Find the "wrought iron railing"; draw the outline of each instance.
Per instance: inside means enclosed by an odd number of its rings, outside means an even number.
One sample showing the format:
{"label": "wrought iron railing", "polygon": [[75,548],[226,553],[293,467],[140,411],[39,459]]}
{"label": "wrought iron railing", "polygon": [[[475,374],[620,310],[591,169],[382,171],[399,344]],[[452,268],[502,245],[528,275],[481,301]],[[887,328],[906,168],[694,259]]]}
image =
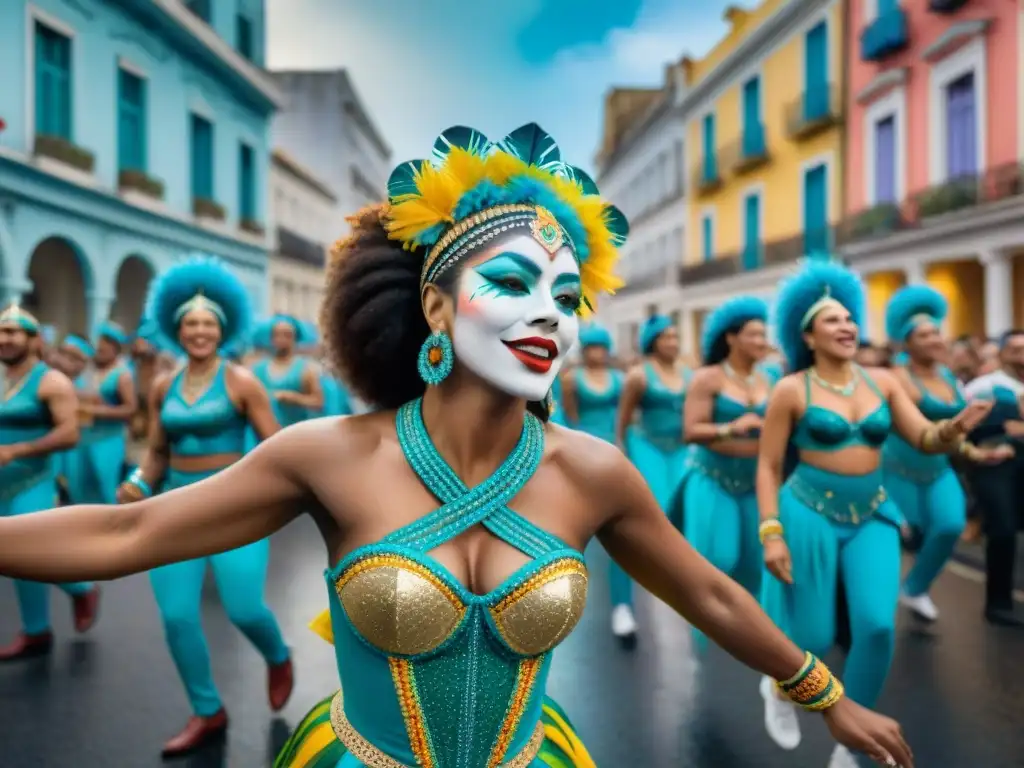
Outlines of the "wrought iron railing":
{"label": "wrought iron railing", "polygon": [[828,83],[806,89],[799,97],[785,105],[785,121],[788,135],[795,140],[801,141],[816,135],[822,131],[837,125],[841,122],[843,113],[840,89]]}

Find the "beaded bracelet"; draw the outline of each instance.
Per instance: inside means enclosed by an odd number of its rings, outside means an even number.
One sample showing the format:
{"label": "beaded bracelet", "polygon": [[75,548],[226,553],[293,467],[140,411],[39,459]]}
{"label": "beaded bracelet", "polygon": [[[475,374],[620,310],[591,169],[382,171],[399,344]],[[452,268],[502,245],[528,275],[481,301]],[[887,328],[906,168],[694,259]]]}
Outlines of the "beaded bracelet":
{"label": "beaded bracelet", "polygon": [[843,685],[831,672],[825,664],[812,654],[808,652],[805,657],[805,661],[799,672],[789,680],[777,682],[778,689],[794,703],[808,711],[824,711],[838,702],[845,692]]}
{"label": "beaded bracelet", "polygon": [[758,531],[760,540],[762,544],[771,539],[782,538],[784,531],[782,524],[778,519],[772,518],[761,522]]}
{"label": "beaded bracelet", "polygon": [[148,482],[144,479],[141,469],[137,468],[127,478],[126,483],[135,487],[141,492],[143,498],[147,498],[153,495],[152,489]]}

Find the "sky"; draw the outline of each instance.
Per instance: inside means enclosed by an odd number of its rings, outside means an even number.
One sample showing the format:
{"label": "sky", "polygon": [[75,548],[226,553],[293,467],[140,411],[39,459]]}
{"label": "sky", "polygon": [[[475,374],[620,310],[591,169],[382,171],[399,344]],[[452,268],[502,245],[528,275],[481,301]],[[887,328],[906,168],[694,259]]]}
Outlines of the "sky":
{"label": "sky", "polygon": [[555,138],[565,161],[591,171],[600,136],[604,95],[612,86],[659,86],[664,80],[664,66],[686,53],[699,58],[719,40],[727,27],[721,18],[727,5],[754,6],[757,1],[694,0],[392,0],[267,0],[268,66],[272,69],[347,69],[369,115],[393,150],[393,164],[427,156],[437,134],[453,125],[470,125],[496,141],[523,123],[536,122]]}

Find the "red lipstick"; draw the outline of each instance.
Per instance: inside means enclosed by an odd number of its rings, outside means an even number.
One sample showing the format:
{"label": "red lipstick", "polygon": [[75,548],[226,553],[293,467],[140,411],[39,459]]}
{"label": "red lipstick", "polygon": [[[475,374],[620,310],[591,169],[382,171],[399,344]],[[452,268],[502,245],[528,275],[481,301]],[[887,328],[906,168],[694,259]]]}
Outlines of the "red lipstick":
{"label": "red lipstick", "polygon": [[544,374],[548,372],[558,355],[557,345],[551,340],[538,337],[530,337],[511,341],[502,341],[512,354],[516,356],[523,365],[535,373]]}

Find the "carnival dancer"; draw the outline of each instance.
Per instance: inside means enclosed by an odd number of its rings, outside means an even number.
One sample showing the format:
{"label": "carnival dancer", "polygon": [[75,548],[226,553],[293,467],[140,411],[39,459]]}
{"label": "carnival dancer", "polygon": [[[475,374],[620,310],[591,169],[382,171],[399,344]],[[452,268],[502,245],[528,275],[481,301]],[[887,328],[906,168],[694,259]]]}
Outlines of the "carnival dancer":
{"label": "carnival dancer", "polygon": [[323,394],[319,372],[315,363],[303,354],[297,354],[297,347],[306,347],[314,340],[309,338],[310,327],[289,315],[277,314],[270,320],[270,342],[272,354],[253,365],[253,372],[270,394],[278,422],[285,427],[319,414],[323,407]]}
{"label": "carnival dancer", "polygon": [[[41,326],[34,316],[15,304],[0,312],[0,359],[4,372],[0,403],[0,519],[34,513],[52,506],[57,496],[55,455],[74,447],[78,436],[74,387],[66,376],[43,363],[38,356],[37,336]],[[49,605],[50,584],[34,580],[17,578],[15,584],[21,619],[21,630],[13,641],[0,649],[0,662],[48,654],[53,645]],[[88,632],[97,618],[100,594],[98,586],[85,581],[60,584],[60,588],[72,598],[74,627],[79,632]]]}
{"label": "carnival dancer", "polygon": [[137,407],[129,423],[126,451],[126,468],[130,474],[140,465],[145,453],[150,421],[149,398],[153,383],[161,372],[159,352],[156,346],[157,329],[155,323],[149,320],[142,320],[131,342],[131,369],[137,396]]}
{"label": "carnival dancer", "polygon": [[[924,418],[891,373],[881,369],[864,370],[852,362],[858,348],[858,326],[863,316],[864,292],[858,276],[837,263],[814,260],[782,285],[776,301],[776,326],[791,372],[772,391],[760,441],[756,486],[765,563],[769,571],[763,590],[764,607],[792,639],[820,656],[828,652],[835,641],[837,577],[844,580],[852,640],[847,659],[848,694],[861,705],[873,708],[881,692],[891,661],[900,576],[900,512],[884,491],[880,466],[882,445],[892,431],[928,453],[954,453],[964,447],[964,436],[986,416],[990,406],[974,402],[948,420],[933,423]],[[788,702],[778,697],[771,679],[762,679],[767,733],[784,749],[795,749],[802,740],[796,714]],[[782,486],[783,463],[790,438],[799,450],[799,464]],[[829,768],[853,768],[857,760],[841,745],[833,753]]]}
{"label": "carnival dancer", "polygon": [[[952,554],[966,524],[966,498],[959,479],[947,456],[924,453],[896,434],[886,441],[883,451],[884,486],[909,525],[924,536],[912,568],[906,575],[900,597],[900,602],[926,621],[936,621],[939,612],[929,594],[930,587]],[[907,357],[904,365],[893,369],[894,377],[925,417],[934,422],[952,418],[967,404],[954,374],[940,362],[948,352],[940,330],[948,310],[945,298],[930,286],[914,285],[900,289],[891,299],[886,311],[886,331],[890,340],[902,343]],[[968,450],[965,458],[993,463],[1011,458],[1014,452],[1009,445],[1004,444],[991,451]]]}
{"label": "carnival dancer", "polygon": [[[243,455],[246,429],[249,425],[262,440],[279,430],[266,390],[248,370],[222,360],[220,350],[235,347],[246,333],[250,321],[248,295],[238,278],[216,259],[196,256],[173,266],[153,281],[147,301],[146,313],[158,326],[160,348],[180,350],[188,359],[180,369],[153,382],[149,412],[159,417],[151,429],[147,452],[142,464],[120,488],[119,497],[124,503],[150,497],[157,488],[167,492],[190,486],[227,468]],[[184,729],[163,746],[165,757],[189,752],[225,732],[228,717],[213,680],[209,651],[201,626],[200,605],[206,568],[211,566],[227,616],[263,655],[268,667],[268,698],[273,711],[283,708],[293,688],[292,663],[277,622],[263,598],[271,545],[266,537],[256,537],[207,557],[212,552],[201,552],[149,571],[173,661],[185,686],[193,712]],[[171,504],[191,504],[179,494],[167,493]]]}
{"label": "carnival dancer", "polygon": [[[51,367],[63,374],[72,382],[76,393],[76,418],[79,429],[79,438],[88,425],[89,419],[83,408],[83,397],[79,395],[87,380],[86,372],[95,353],[92,344],[83,337],[73,334],[68,334],[55,349],[51,359]],[[73,448],[53,453],[59,497],[62,503],[72,503],[69,479],[76,472],[78,444]]]}
{"label": "carnival dancer", "polygon": [[122,479],[126,457],[127,427],[138,406],[135,383],[130,369],[121,356],[121,351],[128,342],[127,334],[116,324],[106,321],[99,328],[91,366],[79,377],[88,379],[87,392],[80,396],[79,409],[85,420],[80,423],[80,441],[69,457],[67,476],[69,493],[73,503],[115,503],[118,485]]}
{"label": "carnival dancer", "polygon": [[[772,381],[757,365],[767,352],[766,327],[768,309],[764,300],[745,296],[726,302],[706,317],[700,347],[705,366],[696,371],[689,387],[684,414],[686,440],[696,444],[689,461],[691,469],[684,488],[684,534],[697,551],[755,595],[759,597],[763,562],[758,532],[759,520],[755,490],[755,476],[758,442]],[[698,645],[703,645],[703,635],[695,630]]]}
{"label": "carnival dancer", "polygon": [[[579,341],[581,347],[582,365],[561,378],[561,401],[567,424],[610,443],[615,443],[615,429],[620,397],[624,382],[624,374],[610,366],[612,338],[607,329],[594,322],[580,328]],[[609,584],[612,609],[611,616],[612,633],[617,637],[629,638],[635,635],[636,625],[632,610],[633,592],[631,579],[615,561],[609,562]]]}
{"label": "carnival dancer", "polygon": [[1021,500],[1024,496],[1024,353],[1024,329],[1006,331],[999,341],[998,369],[976,378],[964,387],[967,399],[980,398],[993,402],[992,413],[972,437],[985,446],[1009,446],[1016,453],[1012,459],[992,466],[974,465],[969,470],[969,482],[979,507],[983,510],[986,539],[986,592],[984,614],[989,623],[1017,628],[1024,627],[1024,615],[1015,608],[1013,596],[1015,563],[1017,554],[1017,534],[1024,522],[1021,513]]}
{"label": "carnival dancer", "polygon": [[547,425],[543,401],[578,333],[578,316],[596,301],[596,293],[618,284],[611,271],[627,229],[623,215],[603,202],[586,174],[562,163],[552,138],[531,123],[494,145],[472,128],[450,128],[435,143],[434,160],[404,163],[389,179],[390,202],[352,217],[352,235],[336,247],[323,310],[328,345],[347,381],[379,410],[366,416],[310,420],[284,430],[224,472],[187,487],[119,508],[88,506],[54,510],[34,520],[0,520],[0,573],[35,578],[80,574],[113,577],[262,540],[317,503],[317,519],[329,550],[328,617],[318,624],[334,641],[343,690],[313,710],[283,750],[277,766],[353,768],[372,766],[594,766],[563,712],[544,696],[553,651],[581,619],[588,577],[582,552],[595,533],[614,558],[646,586],[745,662],[780,680],[787,693],[823,715],[835,738],[884,763],[912,768],[913,758],[895,722],[857,706],[821,662],[803,653],[772,625],[749,594],[696,554],[669,522],[642,478],[616,447],[578,431]]}

